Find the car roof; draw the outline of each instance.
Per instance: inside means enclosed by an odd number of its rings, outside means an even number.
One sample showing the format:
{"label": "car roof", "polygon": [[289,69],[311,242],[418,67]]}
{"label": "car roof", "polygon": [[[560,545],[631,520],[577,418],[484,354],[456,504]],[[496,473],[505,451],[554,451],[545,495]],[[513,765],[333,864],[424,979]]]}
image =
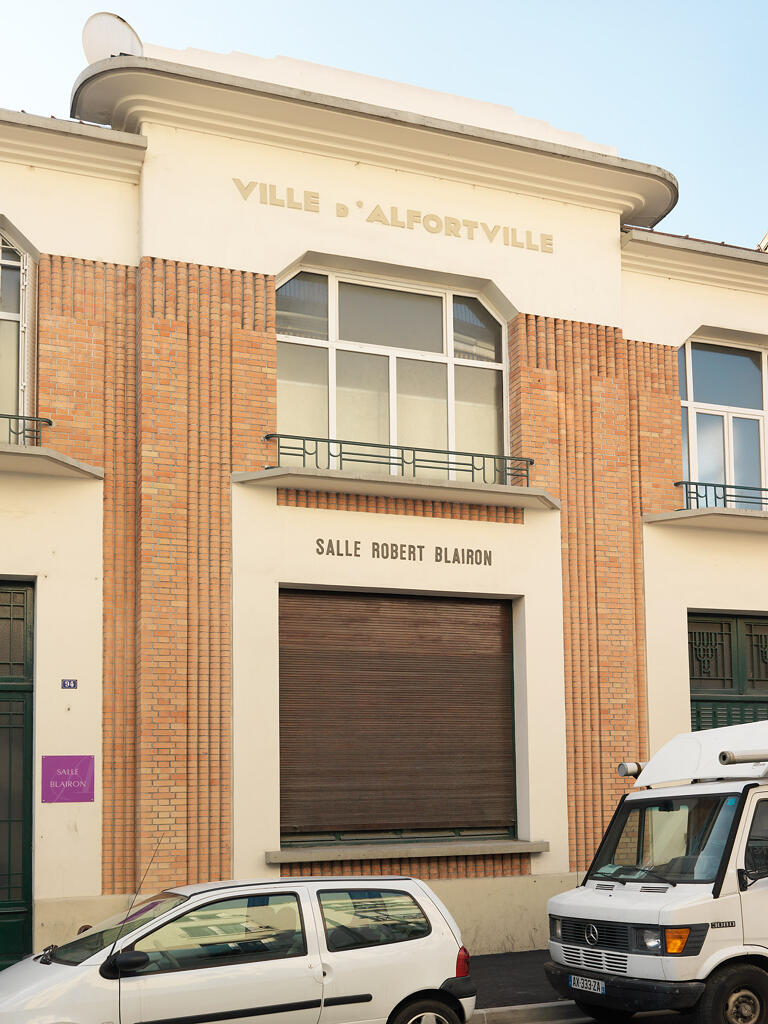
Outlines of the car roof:
{"label": "car roof", "polygon": [[267,887],[304,885],[318,883],[325,884],[332,883],[337,886],[340,882],[346,885],[351,884],[362,887],[368,886],[373,882],[390,886],[394,882],[419,882],[410,876],[388,875],[317,875],[313,876],[282,876],[269,878],[220,880],[181,886],[169,886],[164,891],[189,897],[201,894],[225,889],[263,886]]}

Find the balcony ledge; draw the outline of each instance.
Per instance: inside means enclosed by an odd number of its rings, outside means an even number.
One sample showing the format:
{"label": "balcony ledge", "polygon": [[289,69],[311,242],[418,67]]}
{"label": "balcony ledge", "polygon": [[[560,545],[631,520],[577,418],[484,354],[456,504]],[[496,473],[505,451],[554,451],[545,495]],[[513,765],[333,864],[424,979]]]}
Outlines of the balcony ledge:
{"label": "balcony ledge", "polygon": [[75,479],[104,479],[104,469],[78,461],[49,448],[0,443],[0,473],[7,473]]}
{"label": "balcony ledge", "polygon": [[702,528],[734,531],[768,533],[768,512],[764,511],[714,507],[697,509],[685,510],[643,516],[643,522],[649,525],[660,525],[687,528]]}
{"label": "balcony ledge", "polygon": [[387,859],[504,854],[533,854],[549,852],[550,842],[506,839],[470,840],[425,841],[363,842],[358,844],[311,846],[301,846],[266,852],[265,859],[268,864],[352,861]]}
{"label": "balcony ledge", "polygon": [[382,474],[367,474],[333,470],[324,470],[296,467],[281,467],[252,472],[236,472],[231,475],[232,482],[274,488],[305,489],[342,493],[462,503],[545,510],[558,510],[561,503],[542,488],[519,486],[491,485],[463,482],[407,478]]}

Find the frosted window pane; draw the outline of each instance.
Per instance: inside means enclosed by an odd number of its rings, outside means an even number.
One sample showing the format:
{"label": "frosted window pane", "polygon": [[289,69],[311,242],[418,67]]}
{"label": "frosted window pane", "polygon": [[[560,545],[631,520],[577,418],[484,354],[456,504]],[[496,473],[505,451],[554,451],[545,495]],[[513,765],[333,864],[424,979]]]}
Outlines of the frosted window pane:
{"label": "frosted window pane", "polygon": [[734,474],[734,483],[738,485],[760,487],[761,483],[759,431],[759,424],[757,420],[733,417]]}
{"label": "frosted window pane", "polygon": [[278,432],[303,436],[328,437],[328,353],[326,349],[289,343],[277,343],[277,416]]}
{"label": "frosted window pane", "polygon": [[501,325],[485,308],[478,299],[470,297],[455,296],[453,302],[454,356],[460,358],[500,362],[502,357],[501,332]]}
{"label": "frosted window pane", "polygon": [[443,352],[443,323],[442,300],[439,296],[431,296],[341,282],[339,286],[339,335],[342,340],[368,344],[436,352]]}
{"label": "frosted window pane", "polygon": [[358,353],[339,351],[337,355],[336,424],[335,436],[343,440],[366,441],[385,444],[389,443],[389,373],[387,357]]}
{"label": "frosted window pane", "polygon": [[503,455],[502,375],[500,371],[457,366],[455,370],[455,429],[457,450],[496,455]]}
{"label": "frosted window pane", "polygon": [[423,362],[406,359],[397,359],[398,394],[397,399],[398,421],[398,445],[445,450],[447,446],[447,390],[446,365],[439,363]]}
{"label": "frosted window pane", "polygon": [[0,266],[0,313],[20,314],[20,276],[21,272],[19,267]]}
{"label": "frosted window pane", "polygon": [[723,422],[723,417],[709,414],[697,413],[697,428],[698,474],[699,481],[707,483],[725,483]]}
{"label": "frosted window pane", "polygon": [[752,351],[694,343],[691,347],[692,359],[694,400],[698,402],[746,408],[762,408],[761,353]]}
{"label": "frosted window pane", "polygon": [[328,284],[326,276],[305,272],[301,272],[277,290],[276,301],[276,333],[323,340],[328,340]]}
{"label": "frosted window pane", "polygon": [[688,412],[687,408],[682,408],[681,413],[682,439],[683,471],[683,480],[690,480],[689,438],[688,433]]}
{"label": "frosted window pane", "polygon": [[[0,320],[0,413],[18,414],[19,380],[19,323]],[[6,442],[8,438],[8,422],[0,422],[0,442]]]}
{"label": "frosted window pane", "polygon": [[685,346],[681,346],[678,350],[678,368],[679,390],[680,396],[682,400],[687,400],[686,354],[685,351]]}

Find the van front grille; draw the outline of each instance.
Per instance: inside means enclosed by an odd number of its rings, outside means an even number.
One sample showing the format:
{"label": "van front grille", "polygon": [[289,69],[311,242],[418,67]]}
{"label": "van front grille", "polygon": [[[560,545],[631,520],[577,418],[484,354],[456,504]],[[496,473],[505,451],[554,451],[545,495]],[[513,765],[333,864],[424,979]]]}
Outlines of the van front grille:
{"label": "van front grille", "polygon": [[564,945],[562,951],[565,964],[570,967],[582,968],[594,971],[618,974],[628,974],[628,956],[605,951]]}
{"label": "van front grille", "polygon": [[629,953],[630,945],[629,923],[595,920],[575,918],[562,918],[562,941],[567,944]]}

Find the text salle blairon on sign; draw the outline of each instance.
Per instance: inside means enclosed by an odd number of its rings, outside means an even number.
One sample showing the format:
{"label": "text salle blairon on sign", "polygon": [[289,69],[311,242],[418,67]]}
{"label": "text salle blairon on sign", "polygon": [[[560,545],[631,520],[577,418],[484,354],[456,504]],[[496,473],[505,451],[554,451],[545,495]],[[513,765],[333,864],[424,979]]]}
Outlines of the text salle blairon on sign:
{"label": "text salle blairon on sign", "polygon": [[493,566],[493,549],[481,548],[418,544],[390,541],[319,537],[314,541],[314,551],[317,556],[332,558],[358,559],[367,558],[373,560],[422,563],[427,562],[446,565],[483,566]]}

